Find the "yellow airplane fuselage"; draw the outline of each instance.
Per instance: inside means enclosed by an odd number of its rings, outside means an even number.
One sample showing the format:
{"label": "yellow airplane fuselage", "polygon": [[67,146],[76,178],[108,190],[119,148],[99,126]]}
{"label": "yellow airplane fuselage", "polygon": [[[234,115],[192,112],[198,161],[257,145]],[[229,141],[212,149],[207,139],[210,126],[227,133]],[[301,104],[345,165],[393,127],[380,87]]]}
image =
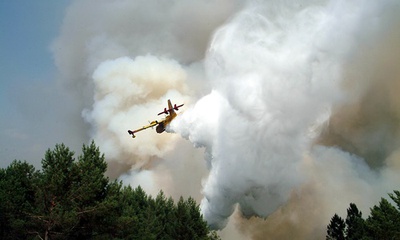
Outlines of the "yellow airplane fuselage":
{"label": "yellow airplane fuselage", "polygon": [[170,100],[168,100],[168,109],[166,108],[160,113],[157,115],[166,114],[168,115],[161,121],[152,121],[149,125],[143,126],[144,127],[131,131],[133,130],[128,130],[128,132],[131,136],[132,134],[132,138],[135,138],[135,133],[139,132],[152,127],[157,126],[156,128],[156,132],[159,133],[160,133],[164,132],[166,128],[177,115],[175,111],[176,110],[178,110],[178,108],[183,106],[183,104],[182,104],[178,106],[175,104],[173,107]]}
{"label": "yellow airplane fuselage", "polygon": [[156,131],[157,133],[161,133],[165,131],[166,126],[170,124],[171,122],[177,115],[175,112],[176,111],[170,111],[169,115],[167,116],[166,117],[163,121],[159,122],[158,126],[156,127]]}

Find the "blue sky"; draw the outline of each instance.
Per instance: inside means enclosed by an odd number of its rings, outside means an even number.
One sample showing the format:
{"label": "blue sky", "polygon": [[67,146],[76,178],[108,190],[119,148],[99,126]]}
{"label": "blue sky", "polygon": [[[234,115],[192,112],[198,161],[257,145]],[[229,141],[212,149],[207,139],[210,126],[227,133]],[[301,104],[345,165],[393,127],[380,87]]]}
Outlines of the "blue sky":
{"label": "blue sky", "polygon": [[1,35],[0,39],[1,55],[1,79],[6,77],[14,79],[1,82],[6,85],[19,79],[29,79],[37,81],[47,77],[50,72],[54,71],[53,59],[49,47],[53,40],[58,35],[66,7],[70,1],[63,0],[51,1],[42,1],[14,0],[12,1],[4,0],[0,2],[0,25]]}
{"label": "blue sky", "polygon": [[[46,91],[46,86],[56,84],[57,72],[50,49],[52,43],[59,33],[67,6],[72,2],[68,0],[47,1],[43,0],[34,1],[29,0],[0,0],[0,105],[1,109],[0,126],[0,167],[5,167],[14,159],[29,160],[30,156],[37,158],[32,151],[34,143],[33,139],[43,138],[47,129],[38,129],[38,122],[42,120],[32,118],[35,114],[26,114],[30,111],[53,111],[39,106],[44,100],[36,100],[39,96],[43,96],[42,91]],[[36,150],[43,155],[44,146],[36,144]],[[28,137],[28,132],[41,133],[44,135],[32,136]],[[54,147],[46,145],[45,149]]]}

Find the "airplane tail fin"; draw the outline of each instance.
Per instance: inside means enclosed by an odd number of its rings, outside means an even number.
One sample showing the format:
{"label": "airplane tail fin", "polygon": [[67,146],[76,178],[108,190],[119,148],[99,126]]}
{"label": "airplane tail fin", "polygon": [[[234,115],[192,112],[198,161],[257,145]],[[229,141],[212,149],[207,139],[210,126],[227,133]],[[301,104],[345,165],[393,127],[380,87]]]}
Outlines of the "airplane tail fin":
{"label": "airplane tail fin", "polygon": [[168,100],[168,109],[173,109],[172,103],[171,102],[169,98]]}

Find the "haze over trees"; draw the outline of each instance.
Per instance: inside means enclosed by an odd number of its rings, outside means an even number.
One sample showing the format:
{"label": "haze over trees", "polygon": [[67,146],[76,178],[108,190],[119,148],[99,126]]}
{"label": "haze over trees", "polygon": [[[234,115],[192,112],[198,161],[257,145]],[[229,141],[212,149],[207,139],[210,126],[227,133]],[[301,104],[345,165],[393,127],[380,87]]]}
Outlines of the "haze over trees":
{"label": "haze over trees", "polygon": [[69,148],[62,144],[58,145],[52,150],[47,151],[42,162],[42,170],[37,170],[30,164],[20,161],[14,161],[6,168],[0,170],[0,239],[219,239],[218,235],[209,229],[200,212],[198,204],[191,198],[185,199],[181,197],[177,203],[166,197],[162,191],[154,198],[148,195],[139,187],[134,189],[129,186],[123,187],[120,182],[110,180],[104,175],[107,167],[104,157],[100,152],[93,141],[89,146],[83,146],[82,153],[76,160],[73,153]]}
{"label": "haze over trees", "polygon": [[382,198],[378,206],[376,205],[371,208],[370,215],[365,220],[362,218],[362,214],[354,203],[350,203],[350,206],[347,210],[347,216],[345,220],[336,214],[332,217],[327,229],[327,233],[326,240],[367,240],[371,239],[387,240],[400,239],[400,191],[394,191],[394,193],[390,193],[389,196],[397,206],[397,208],[390,203],[387,199]]}

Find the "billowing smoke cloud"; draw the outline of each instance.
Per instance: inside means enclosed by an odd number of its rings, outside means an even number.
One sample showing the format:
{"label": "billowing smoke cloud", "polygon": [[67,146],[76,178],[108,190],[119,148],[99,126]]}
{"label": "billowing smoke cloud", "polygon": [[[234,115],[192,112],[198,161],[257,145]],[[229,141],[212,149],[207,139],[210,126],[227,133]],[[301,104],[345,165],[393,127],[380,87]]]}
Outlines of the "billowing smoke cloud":
{"label": "billowing smoke cloud", "polygon": [[[108,158],[117,160],[132,164],[144,164],[148,162],[150,157],[162,157],[167,151],[172,149],[174,145],[166,135],[156,136],[156,133],[152,134],[143,135],[140,141],[127,141],[127,130],[134,126],[138,126],[145,125],[148,119],[154,118],[155,113],[159,112],[162,108],[159,103],[166,103],[168,98],[177,99],[186,99],[182,94],[188,91],[185,83],[186,75],[183,69],[176,62],[166,59],[161,59],[151,56],[138,57],[134,60],[127,58],[120,58],[115,60],[102,63],[96,70],[93,75],[93,79],[95,84],[95,96],[92,110],[85,110],[83,113],[84,118],[94,127],[93,137],[101,146],[106,153]],[[131,160],[132,156],[136,156],[134,161]]]}
{"label": "billowing smoke cloud", "polygon": [[[308,239],[323,238],[330,217],[336,212],[342,215],[350,202],[354,202],[367,214],[368,208],[388,192],[392,191],[400,180],[398,117],[400,100],[396,93],[400,80],[398,65],[400,61],[400,30],[399,3],[395,1],[265,1],[220,1],[216,3],[205,1],[182,1],[166,2],[152,1],[116,2],[87,0],[74,2],[68,11],[61,36],[54,45],[56,60],[67,86],[73,90],[80,101],[83,119],[90,125],[90,135],[101,148],[109,162],[108,174],[134,186],[141,185],[149,192],[156,194],[160,188],[173,197],[190,195],[201,201],[201,209],[211,227],[222,230],[228,223],[227,231],[232,231],[232,224],[249,239]],[[177,103],[185,102],[185,110],[172,123],[168,131],[177,134],[158,134],[150,130],[139,133],[137,139],[131,140],[126,130],[144,125],[165,107],[168,98]],[[226,230],[222,235],[232,237]]]}
{"label": "billowing smoke cloud", "polygon": [[[237,204],[243,217],[257,216],[268,217],[266,221],[254,219],[242,222],[242,230],[256,239],[277,239],[310,238],[324,235],[326,224],[335,211],[344,211],[350,202],[356,202],[364,208],[397,187],[391,182],[398,182],[393,170],[369,170],[377,164],[385,165],[386,159],[398,146],[396,111],[392,105],[398,105],[395,93],[384,97],[400,80],[396,66],[399,62],[398,32],[387,33],[399,25],[395,15],[382,16],[394,3],[378,4],[371,2],[363,6],[341,2],[323,4],[297,5],[292,3],[272,1],[264,5],[249,6],[215,34],[206,59],[206,70],[215,90],[196,105],[193,112],[186,112],[172,127],[191,141],[207,149],[211,170],[203,191],[202,211],[211,226],[217,229],[223,228]],[[213,103],[209,108],[216,113],[217,121],[210,121],[201,114],[203,101]],[[385,44],[373,53],[375,61],[365,57],[366,46],[372,47],[377,44]],[[200,134],[208,129],[216,129],[211,136]],[[390,158],[391,165],[399,160]],[[392,66],[380,62],[394,62]],[[366,105],[371,101],[375,106]],[[354,121],[362,124],[354,126]],[[327,148],[318,145],[333,146]]]}
{"label": "billowing smoke cloud", "polygon": [[[339,78],[338,69],[341,56],[331,56],[329,43],[315,36],[319,34],[323,36],[323,24],[326,20],[326,14],[319,8],[305,9],[275,2],[276,11],[287,10],[285,17],[279,15],[269,16],[269,6],[252,6],[242,12],[215,34],[206,61],[208,78],[213,79],[214,92],[209,97],[213,98],[210,103],[220,107],[214,116],[218,120],[198,127],[191,127],[202,121],[202,110],[193,112],[199,115],[195,121],[185,121],[185,117],[191,118],[190,113],[183,115],[183,122],[176,122],[174,130],[181,132],[181,127],[189,126],[185,133],[192,142],[201,143],[208,147],[211,164],[210,175],[203,189],[205,196],[202,202],[203,213],[211,226],[218,229],[224,227],[227,219],[233,212],[236,202],[245,216],[256,215],[266,217],[288,200],[291,190],[302,183],[303,177],[299,170],[300,164],[311,143],[312,128],[318,120],[326,117],[332,103],[341,97],[337,88]],[[214,136],[201,136],[206,139],[194,139],[202,132],[207,132],[207,129],[215,129]]]}
{"label": "billowing smoke cloud", "polygon": [[159,1],[119,1],[111,2],[104,0],[97,1],[93,0],[86,0],[82,1],[75,1],[67,10],[61,34],[52,47],[55,54],[55,61],[62,76],[63,83],[74,91],[78,98],[82,99],[82,104],[84,108],[92,103],[92,96],[93,84],[90,80],[94,71],[102,62],[123,57],[133,58],[150,54],[157,56],[174,59],[187,65],[192,64],[203,59],[212,32],[229,18],[241,6],[240,1],[223,0],[216,3],[195,0],[167,2]]}
{"label": "billowing smoke cloud", "polygon": [[175,197],[191,195],[201,200],[201,179],[207,174],[201,150],[196,149],[178,136],[156,134],[150,130],[140,135],[140,141],[132,140],[127,133],[128,129],[140,127],[146,124],[148,120],[155,120],[157,113],[164,108],[168,97],[177,103],[184,102],[187,106],[198,97],[208,92],[210,88],[205,76],[202,62],[213,31],[227,20],[243,4],[233,1],[219,1],[215,3],[204,1],[179,1],[162,3],[153,1],[116,2],[87,0],[75,2],[69,7],[60,36],[53,46],[56,62],[62,75],[63,84],[72,90],[83,118],[90,126],[90,135],[100,147],[109,162],[108,175],[115,178],[120,176],[127,184],[144,186],[149,193],[157,193],[159,189]]}

